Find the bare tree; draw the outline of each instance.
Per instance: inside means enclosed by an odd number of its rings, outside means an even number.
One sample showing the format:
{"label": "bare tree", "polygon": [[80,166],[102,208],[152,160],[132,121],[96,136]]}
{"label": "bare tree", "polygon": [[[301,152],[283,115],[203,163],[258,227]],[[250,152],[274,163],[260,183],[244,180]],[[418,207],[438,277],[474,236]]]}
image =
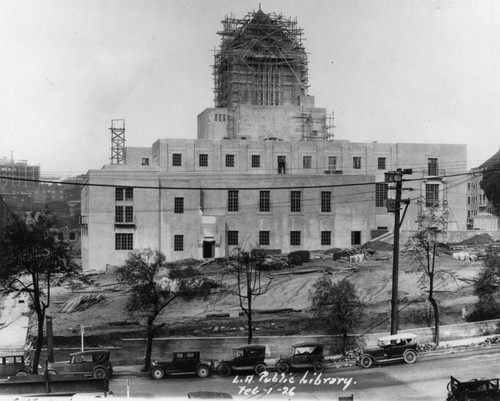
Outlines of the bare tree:
{"label": "bare tree", "polygon": [[127,304],[127,309],[132,312],[143,312],[146,321],[147,345],[143,370],[146,371],[150,369],[153,342],[156,332],[163,324],[157,325],[155,321],[160,313],[177,298],[192,299],[199,296],[207,297],[211,289],[217,286],[215,282],[205,277],[197,270],[191,267],[175,269],[167,266],[165,255],[159,251],[151,249],[131,252],[124,265],[117,270],[118,280],[129,288],[130,292]]}
{"label": "bare tree", "polygon": [[84,279],[78,267],[72,260],[70,247],[68,243],[59,239],[56,221],[48,212],[30,213],[23,217],[15,215],[13,223],[7,228],[6,234],[1,248],[0,287],[5,291],[23,293],[28,295],[30,299],[30,305],[35,311],[37,318],[37,331],[36,348],[33,360],[33,373],[37,375],[44,335],[44,324],[46,312],[50,305],[51,297],[51,287],[59,285],[65,282],[79,281]]}
{"label": "bare tree", "polygon": [[419,281],[420,285],[428,287],[428,300],[432,307],[434,319],[434,343],[439,346],[439,307],[434,295],[436,279],[447,277],[452,278],[456,283],[456,278],[453,272],[449,270],[436,267],[436,257],[442,244],[438,240],[439,236],[446,225],[446,214],[439,214],[435,207],[428,207],[426,210],[421,212],[418,217],[419,225],[419,231],[410,237],[406,245],[406,250],[413,254],[419,264],[419,268],[423,273]]}
{"label": "bare tree", "polygon": [[272,278],[262,278],[262,267],[265,257],[264,251],[255,247],[249,251],[243,250],[240,246],[234,250],[232,255],[228,258],[227,263],[230,275],[235,278],[236,282],[234,287],[226,286],[225,292],[238,297],[239,305],[241,309],[247,318],[248,332],[248,343],[251,344],[253,340],[253,326],[252,319],[253,311],[252,306],[254,298],[266,294],[272,281]]}

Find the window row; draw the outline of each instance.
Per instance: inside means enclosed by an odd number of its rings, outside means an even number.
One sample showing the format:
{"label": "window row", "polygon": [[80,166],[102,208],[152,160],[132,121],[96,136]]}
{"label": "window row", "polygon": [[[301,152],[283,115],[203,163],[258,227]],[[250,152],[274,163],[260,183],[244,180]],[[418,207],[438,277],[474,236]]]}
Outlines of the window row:
{"label": "window row", "polygon": [[[302,191],[290,191],[290,211],[293,213],[300,213],[302,210]],[[229,190],[227,202],[228,212],[239,212],[239,190]],[[331,191],[322,191],[321,196],[320,209],[322,213],[331,213],[332,209],[332,196]],[[263,190],[265,191],[259,191],[259,212],[270,212],[270,207],[271,203],[270,196],[270,191]]]}
{"label": "window row", "polygon": [[[133,250],[133,233],[115,233],[115,250]],[[227,230],[227,245],[232,246],[239,246],[239,231],[231,230]],[[332,231],[321,231],[320,236],[320,244],[323,246],[332,246]],[[259,231],[259,246],[269,246],[271,242],[271,235],[270,231]],[[301,231],[290,231],[290,246],[301,246]],[[174,235],[174,251],[184,251],[184,235]],[[351,245],[361,245],[361,231],[351,231]]]}
{"label": "window row", "polygon": [[[286,156],[277,156],[278,169],[278,173],[282,174],[286,174]],[[235,167],[235,154],[226,154],[225,156],[224,163],[225,167],[230,168]],[[337,156],[327,156],[328,164],[327,168],[332,171],[337,171]],[[261,155],[251,155],[250,164],[252,168],[261,168]],[[172,153],[172,166],[178,167],[182,165],[182,153]],[[208,154],[198,154],[198,167],[208,167]],[[307,155],[302,157],[302,167],[305,169],[312,169],[312,156]],[[362,169],[362,158],[356,155],[353,159],[353,169]],[[377,168],[384,170],[386,169],[386,158],[380,157],[377,162]]]}
{"label": "window row", "polygon": [[[239,246],[239,231],[231,230],[227,230],[227,245],[232,246]],[[321,246],[332,246],[332,231],[320,231],[320,242]],[[271,235],[270,231],[259,231],[259,240],[258,242],[259,246],[269,246],[270,244]],[[301,240],[301,231],[290,231],[290,246],[300,246],[302,241]],[[351,231],[351,245],[361,245],[361,231]]]}

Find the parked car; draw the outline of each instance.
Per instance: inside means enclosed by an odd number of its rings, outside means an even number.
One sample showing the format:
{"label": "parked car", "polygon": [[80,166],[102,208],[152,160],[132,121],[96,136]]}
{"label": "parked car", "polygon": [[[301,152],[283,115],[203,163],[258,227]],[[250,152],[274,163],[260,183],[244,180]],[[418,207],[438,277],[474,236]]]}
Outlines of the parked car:
{"label": "parked car", "polygon": [[112,364],[110,361],[110,352],[103,350],[89,350],[70,354],[69,361],[64,361],[48,363],[47,370],[48,374],[82,374],[86,376],[91,376],[95,378],[99,378],[110,377],[112,374]]}
{"label": "parked car", "polygon": [[260,374],[268,369],[265,362],[266,345],[259,345],[251,344],[249,345],[245,345],[233,348],[233,358],[229,360],[223,360],[218,364],[217,369],[218,373],[222,376],[229,376],[231,373],[243,371],[252,371],[258,374]]}
{"label": "parked car", "polygon": [[384,337],[383,337],[378,339],[378,343],[377,347],[363,350],[363,351],[357,363],[364,368],[368,368],[374,364],[382,364],[404,360],[403,361],[409,364],[416,362],[417,358],[417,348],[416,335],[409,333],[403,333]]}
{"label": "parked car", "polygon": [[150,376],[154,379],[161,379],[166,375],[195,374],[202,378],[207,377],[212,369],[211,368],[211,362],[200,360],[200,351],[187,351],[185,352],[174,352],[171,361],[153,361],[150,370]]}
{"label": "parked car", "polygon": [[26,365],[25,360],[23,355],[15,355],[11,356],[0,356],[0,377],[19,376],[25,376],[29,373],[30,369],[28,365]]}
{"label": "parked car", "polygon": [[278,372],[282,373],[286,373],[293,369],[312,369],[316,372],[321,372],[324,370],[325,364],[323,352],[324,346],[322,343],[314,342],[304,342],[293,345],[291,355],[287,356],[281,356],[275,365]]}

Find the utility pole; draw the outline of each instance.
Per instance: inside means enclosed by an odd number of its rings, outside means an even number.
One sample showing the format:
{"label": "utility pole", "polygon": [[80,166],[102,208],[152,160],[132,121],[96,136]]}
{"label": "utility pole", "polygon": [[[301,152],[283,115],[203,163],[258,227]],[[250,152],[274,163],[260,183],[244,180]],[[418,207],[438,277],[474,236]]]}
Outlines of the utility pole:
{"label": "utility pole", "polygon": [[[385,182],[395,184],[395,187],[390,188],[395,190],[395,199],[387,199],[387,210],[394,213],[394,225],[393,234],[394,232],[393,259],[392,287],[391,310],[391,334],[397,334],[398,326],[398,291],[399,269],[399,240],[400,228],[409,204],[409,199],[403,200],[401,199],[402,193],[402,178],[403,174],[413,174],[411,169],[398,169],[395,171],[385,172]],[[406,205],[402,219],[400,214],[402,202]]]}

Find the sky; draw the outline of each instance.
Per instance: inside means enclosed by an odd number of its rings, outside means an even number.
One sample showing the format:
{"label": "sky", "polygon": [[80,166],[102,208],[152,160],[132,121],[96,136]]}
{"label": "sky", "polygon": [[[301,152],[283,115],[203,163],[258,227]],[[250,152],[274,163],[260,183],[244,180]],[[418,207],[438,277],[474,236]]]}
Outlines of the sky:
{"label": "sky", "polygon": [[0,156],[40,165],[43,176],[69,177],[111,163],[111,119],[126,119],[126,146],[150,147],[158,138],[197,138],[197,114],[214,105],[212,68],[214,51],[220,44],[221,21],[227,16],[241,18],[260,8],[267,13],[279,13],[297,19],[309,60],[309,95],[315,96],[316,106],[335,114],[335,139],[360,141],[467,144],[469,168],[477,166],[498,151],[500,144],[500,5],[496,0],[266,0],[254,1],[240,0],[1,0],[0,6]]}

